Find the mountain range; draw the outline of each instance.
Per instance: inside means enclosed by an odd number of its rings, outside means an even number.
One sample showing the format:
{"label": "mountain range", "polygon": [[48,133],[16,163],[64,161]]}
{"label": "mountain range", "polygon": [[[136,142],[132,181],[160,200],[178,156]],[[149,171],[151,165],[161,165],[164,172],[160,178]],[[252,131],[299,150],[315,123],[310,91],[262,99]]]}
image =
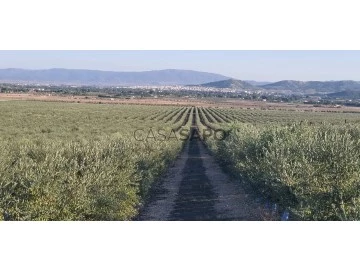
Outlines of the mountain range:
{"label": "mountain range", "polygon": [[249,81],[245,81],[230,79],[202,84],[198,86],[217,88],[224,89],[222,88],[241,90],[251,90],[274,91],[291,91],[292,93],[315,94],[324,94],[339,93],[338,95],[334,95],[334,97],[356,97],[355,93],[360,93],[360,82],[352,81],[299,81],[287,80],[261,85],[257,83],[253,84],[249,83]]}
{"label": "mountain range", "polygon": [[136,72],[123,72],[75,69],[63,69],[59,68],[39,70],[9,68],[7,69],[0,69],[0,82],[23,83],[63,84],[70,85],[95,85],[102,86],[167,85],[187,85],[209,87],[222,89],[247,90],[278,91],[290,91],[293,93],[320,94],[343,93],[337,96],[343,95],[346,96],[353,95],[354,92],[360,92],[360,82],[348,80],[336,81],[307,81],[285,80],[272,83],[253,81],[238,80],[218,74],[198,71],[172,69],[148,71]]}
{"label": "mountain range", "polygon": [[92,70],[70,69],[58,69],[60,68],[40,70],[17,69],[11,68],[9,69],[0,69],[0,81],[5,82],[28,83],[66,84],[71,85],[120,85],[124,86],[139,85],[177,85],[200,84],[215,81],[229,79],[229,77],[217,74],[211,73],[187,70],[179,70],[173,69],[149,71],[137,72],[124,72],[104,71]]}
{"label": "mountain range", "polygon": [[290,90],[294,92],[300,92],[313,91],[319,93],[328,93],[344,91],[360,91],[360,82],[348,80],[338,81],[301,81],[289,80],[286,80],[260,86],[264,89],[271,90]]}

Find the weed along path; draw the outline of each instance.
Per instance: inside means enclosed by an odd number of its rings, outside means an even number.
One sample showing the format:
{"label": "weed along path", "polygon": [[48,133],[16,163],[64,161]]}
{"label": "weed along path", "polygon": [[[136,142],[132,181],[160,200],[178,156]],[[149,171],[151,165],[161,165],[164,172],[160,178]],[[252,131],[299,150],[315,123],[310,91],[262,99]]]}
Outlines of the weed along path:
{"label": "weed along path", "polygon": [[228,176],[224,174],[201,140],[197,137],[190,137],[185,146],[182,153],[175,163],[168,171],[163,180],[158,183],[153,189],[149,202],[142,210],[137,220],[180,220],[195,221],[230,220],[263,220],[260,209],[260,205],[256,204],[245,192],[239,184],[231,181]]}

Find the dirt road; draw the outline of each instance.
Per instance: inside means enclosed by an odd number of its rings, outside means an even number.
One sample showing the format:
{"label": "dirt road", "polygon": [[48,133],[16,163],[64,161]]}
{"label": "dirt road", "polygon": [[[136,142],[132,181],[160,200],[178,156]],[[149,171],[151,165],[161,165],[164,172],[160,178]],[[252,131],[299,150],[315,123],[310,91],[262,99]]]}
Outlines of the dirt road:
{"label": "dirt road", "polygon": [[263,220],[261,213],[261,208],[243,189],[240,184],[231,181],[226,174],[224,174],[201,140],[197,138],[191,138],[187,143],[181,155],[176,161],[174,165],[168,171],[164,179],[154,187],[151,198],[138,217],[139,220],[191,220],[195,221],[226,220]]}

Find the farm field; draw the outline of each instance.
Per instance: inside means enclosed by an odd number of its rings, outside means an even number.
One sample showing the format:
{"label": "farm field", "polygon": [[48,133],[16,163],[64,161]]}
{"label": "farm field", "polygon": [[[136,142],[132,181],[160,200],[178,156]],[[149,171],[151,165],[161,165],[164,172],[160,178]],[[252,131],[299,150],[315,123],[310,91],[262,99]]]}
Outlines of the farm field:
{"label": "farm field", "polygon": [[[15,101],[1,103],[0,128],[0,193],[0,204],[1,218],[8,220],[128,220],[134,217],[152,182],[160,176],[181,150],[183,141],[174,139],[166,140],[154,131],[161,128],[166,136],[170,131],[177,132],[191,120],[190,108],[178,107],[144,106],[124,106],[35,102]],[[145,141],[151,127],[158,139]],[[137,129],[139,138],[135,140],[134,133]]]}
{"label": "farm field", "polygon": [[308,112],[360,112],[360,107],[353,107],[347,106],[336,108],[330,105],[316,106],[310,104],[294,103],[275,103],[269,102],[245,100],[232,98],[216,98],[212,97],[208,98],[187,98],[183,97],[173,98],[132,98],[128,99],[122,98],[103,98],[95,96],[81,96],[64,94],[54,95],[46,95],[39,93],[0,93],[0,102],[13,101],[33,101],[56,102],[96,104],[115,104],[138,105],[146,105],[189,106],[212,107],[216,107],[228,109],[269,110],[284,111],[295,112],[293,111]]}
{"label": "farm field", "polygon": [[9,220],[249,220],[284,219],[284,213],[292,219],[307,220],[360,220],[360,114],[355,112],[317,112],[232,108],[228,107],[168,105],[98,104],[10,100],[0,103],[0,212],[0,219]]}
{"label": "farm field", "polygon": [[258,194],[264,200],[268,210],[277,212],[281,215],[278,208],[282,208],[282,219],[289,215],[294,219],[303,220],[360,220],[360,134],[359,115],[351,113],[290,112],[276,111],[251,111],[205,108],[196,108],[200,129],[223,129],[228,131],[225,139],[219,140],[214,137],[204,137],[206,143],[218,160],[228,172]]}

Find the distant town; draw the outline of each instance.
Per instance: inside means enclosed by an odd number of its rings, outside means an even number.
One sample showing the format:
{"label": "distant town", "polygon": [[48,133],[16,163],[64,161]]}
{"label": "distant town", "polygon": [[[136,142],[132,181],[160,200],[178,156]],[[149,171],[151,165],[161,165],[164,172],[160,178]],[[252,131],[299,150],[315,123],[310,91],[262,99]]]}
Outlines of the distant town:
{"label": "distant town", "polygon": [[360,107],[360,97],[355,97],[348,98],[326,93],[309,94],[290,90],[278,90],[221,88],[205,86],[162,85],[162,86],[143,85],[133,86],[105,86],[67,85],[43,84],[9,83],[0,83],[0,93],[8,94],[21,93],[30,93],[36,95],[58,96],[61,95],[86,96],[97,97],[103,99],[133,99],[150,98],[154,99],[165,98],[180,98],[190,99],[213,98],[218,98],[237,99],[268,102],[313,104],[314,108],[324,105],[335,107],[348,106],[353,106]]}

